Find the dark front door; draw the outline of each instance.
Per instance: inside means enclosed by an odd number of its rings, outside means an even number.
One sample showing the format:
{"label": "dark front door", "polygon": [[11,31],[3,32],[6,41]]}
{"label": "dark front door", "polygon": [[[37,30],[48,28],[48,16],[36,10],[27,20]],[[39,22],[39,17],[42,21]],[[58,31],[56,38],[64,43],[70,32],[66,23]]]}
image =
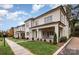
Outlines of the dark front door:
{"label": "dark front door", "polygon": [[21,33],[22,40],[23,39],[25,38],[25,33]]}

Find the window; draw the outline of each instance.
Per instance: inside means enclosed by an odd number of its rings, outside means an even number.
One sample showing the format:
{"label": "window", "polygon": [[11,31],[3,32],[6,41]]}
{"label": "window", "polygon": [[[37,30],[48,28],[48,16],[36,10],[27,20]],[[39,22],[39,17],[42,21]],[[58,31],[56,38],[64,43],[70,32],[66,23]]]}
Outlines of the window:
{"label": "window", "polygon": [[38,25],[38,22],[36,20],[35,25]]}
{"label": "window", "polygon": [[27,32],[27,37],[29,34],[29,32]]}
{"label": "window", "polygon": [[47,16],[49,17],[44,18],[44,22],[47,23],[51,22],[52,20],[52,16]]}
{"label": "window", "polygon": [[29,23],[26,23],[26,27],[29,27]]}

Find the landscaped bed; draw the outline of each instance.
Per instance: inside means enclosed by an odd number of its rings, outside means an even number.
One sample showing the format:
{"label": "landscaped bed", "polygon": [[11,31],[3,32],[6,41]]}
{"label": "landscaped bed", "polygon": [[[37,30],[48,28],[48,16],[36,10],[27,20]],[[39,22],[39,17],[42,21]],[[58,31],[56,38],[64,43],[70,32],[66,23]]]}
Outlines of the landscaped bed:
{"label": "landscaped bed", "polygon": [[5,43],[5,47],[4,48],[3,38],[0,37],[0,55],[13,55],[14,54],[12,50],[10,48],[7,43]]}
{"label": "landscaped bed", "polygon": [[28,42],[23,42],[17,43],[24,47],[28,49],[33,53],[39,55],[50,55],[54,53],[59,47],[57,45],[51,44],[45,42],[37,41],[26,41]]}

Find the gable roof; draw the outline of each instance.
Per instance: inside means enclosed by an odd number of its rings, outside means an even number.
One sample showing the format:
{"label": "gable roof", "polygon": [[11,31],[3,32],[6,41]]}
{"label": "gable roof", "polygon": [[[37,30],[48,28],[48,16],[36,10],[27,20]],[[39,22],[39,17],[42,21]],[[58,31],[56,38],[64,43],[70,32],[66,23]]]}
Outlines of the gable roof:
{"label": "gable roof", "polygon": [[54,11],[55,11],[55,10],[60,8],[64,13],[65,14],[66,14],[62,5],[59,6],[46,12],[34,18],[30,18],[23,22],[27,22],[29,20],[34,20],[45,15],[46,14],[50,13]]}
{"label": "gable roof", "polygon": [[30,18],[24,21],[25,22],[26,22],[30,20],[34,20],[34,18]]}
{"label": "gable roof", "polygon": [[25,24],[21,25],[18,26],[13,28],[19,28],[17,27],[25,26]]}
{"label": "gable roof", "polygon": [[36,19],[43,16],[44,15],[52,12],[55,11],[55,10],[60,8],[61,9],[65,12],[62,5],[59,6],[46,12],[34,18]]}

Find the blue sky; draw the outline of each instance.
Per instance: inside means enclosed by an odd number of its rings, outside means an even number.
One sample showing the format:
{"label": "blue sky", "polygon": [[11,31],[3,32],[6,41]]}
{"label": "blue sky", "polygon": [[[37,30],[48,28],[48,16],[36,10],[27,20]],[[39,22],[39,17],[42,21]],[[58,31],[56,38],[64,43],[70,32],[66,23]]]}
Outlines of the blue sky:
{"label": "blue sky", "polygon": [[21,25],[25,22],[24,21],[28,19],[28,18],[35,17],[44,13],[50,10],[50,9],[54,9],[52,8],[56,7],[60,5],[53,5],[45,4],[47,5],[37,4],[0,4],[0,30],[7,30],[12,27],[17,27],[15,26]]}

